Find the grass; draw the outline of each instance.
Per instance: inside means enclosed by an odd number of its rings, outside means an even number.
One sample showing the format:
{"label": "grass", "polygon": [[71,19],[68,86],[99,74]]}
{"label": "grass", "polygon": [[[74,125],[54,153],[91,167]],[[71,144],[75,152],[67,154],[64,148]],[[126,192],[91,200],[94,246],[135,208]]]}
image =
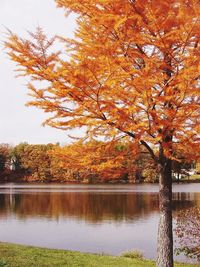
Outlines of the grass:
{"label": "grass", "polygon": [[124,257],[134,259],[144,260],[144,258],[142,252],[141,252],[137,250],[132,250],[134,251],[126,251],[121,254],[121,257]]}
{"label": "grass", "polygon": [[194,174],[190,176],[189,179],[190,180],[200,180],[200,174]]}
{"label": "grass", "polygon": [[8,263],[6,261],[2,260],[0,260],[0,267],[8,267]]}
{"label": "grass", "polygon": [[[119,256],[116,257],[103,255],[84,253],[69,251],[40,248],[27,246],[17,245],[5,243],[0,243],[0,267],[151,267],[155,266],[155,262],[148,260],[139,259],[135,259]],[[175,264],[175,267],[187,267],[196,266],[198,265],[184,264]]]}

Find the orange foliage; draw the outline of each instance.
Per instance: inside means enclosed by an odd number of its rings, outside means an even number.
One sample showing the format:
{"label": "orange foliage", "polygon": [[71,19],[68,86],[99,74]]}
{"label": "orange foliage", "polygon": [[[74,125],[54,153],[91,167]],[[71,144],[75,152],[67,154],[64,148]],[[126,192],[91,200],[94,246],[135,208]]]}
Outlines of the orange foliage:
{"label": "orange foliage", "polygon": [[[48,40],[40,28],[26,40],[19,37],[13,33],[10,33],[6,46],[11,59],[19,64],[19,70],[22,75],[30,77],[29,90],[34,100],[28,104],[34,105],[54,115],[45,122],[51,126],[67,130],[78,127],[84,127],[88,136],[105,136],[109,138],[116,138],[126,135],[144,145],[154,159],[159,160],[153,150],[154,145],[159,145],[167,158],[175,159],[174,151],[180,151],[189,157],[195,158],[199,157],[199,112],[200,108],[199,87],[199,26],[200,5],[198,0],[135,1],[109,0],[104,1],[94,0],[75,1],[71,0],[56,0],[59,7],[65,8],[67,12],[74,12],[78,14],[77,23],[76,38],[72,40],[57,38],[66,44],[66,54],[71,56],[69,60],[65,60],[60,51],[51,52],[55,41],[57,37]],[[43,82],[38,87],[38,81]]]}
{"label": "orange foliage", "polygon": [[98,142],[93,140],[93,141],[87,143],[77,142],[73,144],[63,147],[57,147],[51,151],[52,156],[55,161],[58,168],[70,170],[71,173],[78,176],[81,180],[84,179],[94,181],[98,180],[105,181],[111,179],[121,179],[128,175],[129,172],[135,173],[136,165],[136,156],[139,152],[134,149],[131,149],[131,144],[115,142],[111,144],[110,143]]}

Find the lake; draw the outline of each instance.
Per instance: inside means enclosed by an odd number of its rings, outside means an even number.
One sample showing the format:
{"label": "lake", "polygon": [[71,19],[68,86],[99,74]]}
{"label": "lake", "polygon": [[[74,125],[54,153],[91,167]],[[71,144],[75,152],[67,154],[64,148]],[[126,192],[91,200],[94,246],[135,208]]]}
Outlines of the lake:
{"label": "lake", "polygon": [[[158,206],[158,186],[154,184],[130,185],[73,185],[51,184],[0,184],[0,241],[32,245],[51,248],[55,248],[117,255],[124,251],[136,249],[142,251],[145,257],[150,258],[156,258],[156,240],[159,215]],[[178,211],[196,206],[200,206],[200,184],[175,184],[173,187],[173,213],[175,219]],[[177,259],[186,261],[186,257],[180,256]]]}

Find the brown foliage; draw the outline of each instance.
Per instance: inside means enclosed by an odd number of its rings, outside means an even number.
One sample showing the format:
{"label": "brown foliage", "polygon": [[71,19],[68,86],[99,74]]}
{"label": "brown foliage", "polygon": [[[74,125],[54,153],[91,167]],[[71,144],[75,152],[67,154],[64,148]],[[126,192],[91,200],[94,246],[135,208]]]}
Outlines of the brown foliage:
{"label": "brown foliage", "polygon": [[0,144],[0,172],[4,171],[5,170],[7,166],[5,165],[8,163],[11,147],[9,144]]}
{"label": "brown foliage", "polygon": [[180,245],[178,249],[177,248],[178,253],[182,252],[186,254],[187,256],[192,257],[196,257],[200,262],[200,208],[198,207],[194,207],[189,209],[179,212],[177,218],[176,229],[176,233],[179,238],[180,242]]}

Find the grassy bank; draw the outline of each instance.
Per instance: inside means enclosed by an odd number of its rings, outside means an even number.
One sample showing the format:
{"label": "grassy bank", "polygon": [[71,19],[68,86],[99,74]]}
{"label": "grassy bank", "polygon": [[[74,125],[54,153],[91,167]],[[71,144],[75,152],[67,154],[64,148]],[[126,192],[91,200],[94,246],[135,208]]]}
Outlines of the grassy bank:
{"label": "grassy bank", "polygon": [[[147,260],[133,259],[122,257],[115,257],[103,255],[91,254],[76,252],[60,250],[55,250],[18,245],[4,243],[0,243],[0,267],[55,267],[105,267],[151,267],[155,266],[155,262]],[[182,264],[175,264],[176,267],[187,267],[196,266],[198,265]]]}

